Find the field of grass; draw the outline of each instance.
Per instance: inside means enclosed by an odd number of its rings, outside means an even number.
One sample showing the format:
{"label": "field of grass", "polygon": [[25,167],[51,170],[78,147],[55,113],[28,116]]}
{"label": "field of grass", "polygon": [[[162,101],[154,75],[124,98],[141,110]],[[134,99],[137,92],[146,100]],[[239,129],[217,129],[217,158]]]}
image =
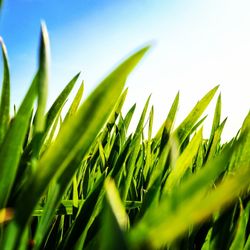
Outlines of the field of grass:
{"label": "field of grass", "polygon": [[7,52],[3,41],[1,42],[4,69],[0,109],[0,249],[8,250],[41,249],[166,249],[218,249],[245,250],[250,249],[249,223],[250,151],[250,112],[246,117],[244,122],[237,135],[225,144],[221,144],[221,136],[226,120],[221,120],[221,96],[217,99],[211,131],[209,138],[203,138],[202,125],[206,120],[202,115],[217,91],[217,86],[204,95],[187,116],[177,127],[174,126],[179,100],[179,92],[176,96],[164,122],[155,135],[152,131],[154,119],[154,109],[148,98],[138,120],[138,124],[132,133],[128,133],[128,128],[135,110],[135,104],[125,115],[122,110],[128,90],[124,88],[127,77],[150,47],[145,47],[130,56],[102,81],[90,95],[82,101],[84,88],[81,84],[68,110],[62,111],[70,93],[79,79],[79,74],[75,75],[63,90],[47,112],[46,108],[48,81],[49,44],[46,26],[42,23],[39,54],[39,68],[21,105],[11,118],[10,113],[10,79]]}

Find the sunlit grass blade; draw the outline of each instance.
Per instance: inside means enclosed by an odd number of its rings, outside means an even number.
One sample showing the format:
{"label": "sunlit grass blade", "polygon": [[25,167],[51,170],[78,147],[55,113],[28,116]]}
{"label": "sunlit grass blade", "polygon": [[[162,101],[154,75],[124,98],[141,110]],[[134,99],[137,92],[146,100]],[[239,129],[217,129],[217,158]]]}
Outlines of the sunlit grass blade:
{"label": "sunlit grass blade", "polygon": [[[46,189],[50,181],[55,177],[60,175],[67,167],[80,151],[84,154],[89,150],[89,148],[107,119],[117,99],[120,95],[124,86],[125,80],[130,73],[148,50],[150,47],[145,47],[131,56],[113,71],[92,93],[82,105],[74,118],[65,123],[59,133],[55,141],[39,161],[35,172],[25,187],[17,203],[16,212],[14,222],[9,225],[6,231],[7,238],[5,242],[9,244],[10,240],[13,244],[13,249],[18,240],[23,229],[27,223],[40,197]],[[30,192],[32,189],[32,195]]]}
{"label": "sunlit grass blade", "polygon": [[82,99],[83,94],[84,90],[84,86],[83,82],[82,82],[79,88],[71,105],[65,117],[65,120],[63,121],[66,121],[76,113]]}
{"label": "sunlit grass blade", "polygon": [[8,128],[9,123],[10,119],[10,76],[8,60],[7,55],[7,51],[4,43],[2,39],[0,37],[1,49],[2,47],[3,67],[3,78],[1,95],[0,112],[0,144],[1,144]]}
{"label": "sunlit grass blade", "polygon": [[[113,250],[118,249],[129,249],[127,245],[123,231],[128,229],[128,221],[129,223],[128,217],[124,208],[117,189],[116,189],[114,181],[107,179],[105,182],[106,199],[106,203],[104,208],[103,219],[103,225],[101,231],[101,240],[100,249],[106,250],[113,249]],[[114,237],[110,237],[111,234]]]}
{"label": "sunlit grass blade", "polygon": [[147,178],[148,172],[151,164],[152,164],[151,154],[152,138],[153,123],[154,113],[154,109],[152,105],[152,107],[149,116],[148,136],[147,141],[145,146],[146,148],[146,159],[145,166],[143,170],[144,176],[146,180]]}
{"label": "sunlit grass blade", "polygon": [[212,138],[215,132],[219,126],[220,125],[221,115],[221,94],[219,94],[216,105],[214,115],[212,127],[211,132],[210,138]]}
{"label": "sunlit grass blade", "polygon": [[[65,102],[72,90],[75,85],[75,84],[79,77],[80,73],[78,73],[73,77],[63,90],[52,105],[46,115],[46,130],[47,132],[50,128],[58,113],[62,108],[65,103]],[[81,92],[78,95],[82,96],[81,95],[83,90],[82,84],[79,91]],[[75,106],[78,107],[78,105]],[[80,97],[79,99],[81,99]]]}
{"label": "sunlit grass blade", "polygon": [[199,147],[201,144],[203,138],[202,137],[202,129],[197,132],[197,133],[192,139],[188,145],[182,153],[178,158],[169,175],[165,184],[163,191],[164,193],[172,192],[176,185],[178,184],[185,173],[187,171],[188,167],[192,167],[192,163],[194,159],[197,155]]}
{"label": "sunlit grass blade", "polygon": [[27,93],[11,125],[8,129],[4,140],[0,148],[0,159],[1,163],[0,174],[0,190],[5,190],[5,192],[0,192],[0,208],[3,208],[7,201],[15,178],[17,172],[19,161],[21,156],[22,148],[28,128],[31,114],[34,102],[37,96],[37,75],[33,81],[30,88]]}
{"label": "sunlit grass blade", "polygon": [[242,142],[240,146],[238,147],[237,151],[235,151],[233,155],[233,159],[230,164],[229,169],[229,171],[233,171],[233,168],[238,166],[238,165],[242,163],[246,163],[249,161],[250,149],[250,132],[249,134],[250,128],[250,112],[249,112],[244,120],[243,124],[240,130],[239,138],[242,138]]}
{"label": "sunlit grass blade", "polygon": [[213,138],[211,142],[211,144],[208,150],[208,154],[207,159],[208,160],[212,159],[215,155],[217,151],[220,144],[221,139],[221,135],[223,131],[225,124],[227,120],[226,118],[219,126],[215,131],[213,134]]}
{"label": "sunlit grass blade", "polygon": [[216,92],[219,86],[217,86],[211,90],[199,101],[188,115],[183,121],[175,130],[174,133],[173,131],[175,137],[179,139],[181,145],[186,138],[189,134],[192,129],[192,128],[196,122],[202,114],[212,99]]}
{"label": "sunlit grass blade", "polygon": [[47,29],[45,23],[42,23],[41,26],[40,49],[39,47],[39,68],[37,77],[38,85],[38,102],[36,115],[35,120],[35,132],[39,132],[38,133],[43,131],[45,127],[45,115],[47,99],[48,85],[48,81],[49,59],[50,55],[49,48],[49,39]]}

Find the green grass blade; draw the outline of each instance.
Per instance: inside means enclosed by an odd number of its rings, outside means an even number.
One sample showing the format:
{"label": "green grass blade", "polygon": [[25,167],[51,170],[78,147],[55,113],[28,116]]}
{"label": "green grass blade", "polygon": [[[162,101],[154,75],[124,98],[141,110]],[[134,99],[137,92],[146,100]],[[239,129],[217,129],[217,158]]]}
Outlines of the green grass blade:
{"label": "green grass blade", "polygon": [[173,133],[175,137],[179,139],[180,143],[181,144],[187,137],[192,129],[192,128],[196,122],[202,114],[212,99],[216,92],[219,86],[217,86],[211,90],[199,101],[188,115],[181,124],[177,127]]}
{"label": "green grass blade", "polygon": [[[79,73],[75,75],[66,86],[52,105],[48,112],[47,111],[46,120],[46,130],[44,131],[48,131],[49,130],[58,114],[58,113],[62,108],[65,103],[65,102],[72,90],[75,85],[75,84],[79,77],[80,73]],[[81,99],[81,95],[83,90],[82,84],[79,90],[80,94],[79,92],[77,96],[77,102],[79,97],[80,100]],[[75,102],[73,107],[78,107],[78,105],[75,105]],[[69,109],[72,110],[72,109],[73,108]]]}
{"label": "green grass blade", "polygon": [[[10,223],[6,232],[8,237],[5,242],[13,241],[13,249],[17,243],[21,233],[32,213],[40,197],[46,189],[50,181],[55,177],[60,175],[66,169],[69,164],[81,150],[82,154],[88,152],[89,148],[107,119],[117,99],[120,95],[124,86],[125,80],[129,74],[134,68],[144,55],[148,51],[149,47],[145,47],[131,56],[113,71],[92,93],[83,104],[73,119],[65,123],[55,141],[45,153],[38,163],[37,169],[27,184],[21,195],[17,204],[16,212],[14,221]],[[32,190],[32,195],[29,191]]]}
{"label": "green grass blade", "polygon": [[0,40],[2,50],[3,64],[3,75],[2,90],[1,94],[0,113],[0,144],[1,144],[8,128],[9,123],[10,119],[10,75],[6,48],[4,43],[3,40]]}
{"label": "green grass blade", "polygon": [[166,193],[172,192],[176,185],[178,185],[181,179],[189,167],[192,167],[192,164],[194,159],[197,155],[199,147],[201,144],[203,138],[202,137],[202,130],[203,129],[199,130],[182,153],[178,158],[173,168],[168,177],[164,187],[163,192]]}
{"label": "green grass blade", "polygon": [[212,127],[211,132],[211,136],[209,137],[213,137],[214,134],[217,129],[220,125],[221,115],[221,94],[219,94],[216,105],[214,115]]}
{"label": "green grass blade", "polygon": [[111,179],[109,178],[105,180],[104,186],[106,193],[106,198],[115,216],[120,228],[123,230],[127,230],[129,227],[129,219],[120,197],[119,193],[115,185],[115,182]]}
{"label": "green grass blade", "polygon": [[152,143],[152,135],[153,125],[154,109],[152,105],[152,107],[149,116],[149,121],[148,134],[148,138],[146,144],[146,161],[145,166],[143,170],[144,176],[146,180],[147,178],[148,172],[152,163],[151,149]]}
{"label": "green grass blade", "polygon": [[35,124],[35,132],[40,133],[38,132],[43,132],[43,131],[45,127],[45,114],[47,98],[48,84],[49,55],[49,39],[47,29],[45,23],[42,23],[41,26],[40,48],[39,51],[39,67],[37,80],[38,82],[38,102],[36,115]]}
{"label": "green grass blade", "polygon": [[79,88],[73,101],[65,117],[65,121],[66,121],[76,113],[82,99],[83,94],[84,90],[84,86],[83,81]]}
{"label": "green grass blade", "polygon": [[[118,249],[128,249],[128,247],[124,236],[123,231],[128,229],[128,225],[129,221],[125,209],[119,196],[118,190],[116,189],[115,184],[111,179],[107,179],[104,186],[106,193],[106,207],[104,208],[103,221],[103,227],[101,231],[101,240],[100,249],[106,250],[113,249],[113,250]],[[111,234],[114,237],[110,237]]]}
{"label": "green grass blade", "polygon": [[4,140],[0,148],[0,159],[1,163],[0,174],[0,190],[5,190],[4,192],[0,192],[0,208],[4,207],[9,196],[10,191],[12,187],[17,171],[19,162],[21,156],[22,148],[28,128],[31,114],[33,107],[34,102],[37,96],[37,75],[33,81],[30,88],[27,93],[10,127],[9,127]]}
{"label": "green grass blade", "polygon": [[217,151],[220,144],[221,139],[221,135],[222,133],[227,119],[225,119],[221,124],[215,131],[213,134],[213,138],[211,143],[211,147],[210,145],[208,152],[208,156],[207,160],[209,160],[213,158],[216,154],[216,150]]}

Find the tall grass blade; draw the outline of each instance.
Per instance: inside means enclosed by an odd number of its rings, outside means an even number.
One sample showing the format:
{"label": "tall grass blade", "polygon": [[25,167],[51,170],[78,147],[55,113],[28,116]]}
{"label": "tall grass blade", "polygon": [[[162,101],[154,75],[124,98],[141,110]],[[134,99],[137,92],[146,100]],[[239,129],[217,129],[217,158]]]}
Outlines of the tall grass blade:
{"label": "tall grass blade", "polygon": [[82,82],[79,88],[71,105],[65,117],[65,120],[63,121],[66,121],[76,113],[82,99],[83,94],[84,90],[84,86],[83,82]]}
{"label": "tall grass blade", "polygon": [[0,144],[1,144],[8,128],[9,123],[10,119],[10,75],[6,48],[4,43],[2,39],[0,37],[1,49],[2,47],[3,67],[3,78],[1,95],[0,112]]}
{"label": "tall grass blade", "polygon": [[[74,118],[65,123],[55,141],[45,153],[38,163],[36,171],[30,179],[22,193],[17,204],[15,218],[6,231],[7,236],[6,245],[10,240],[13,244],[13,249],[17,241],[23,229],[27,223],[39,199],[47,187],[50,181],[55,177],[60,175],[67,167],[80,151],[84,154],[88,151],[90,146],[107,119],[112,109],[124,86],[125,80],[149,48],[150,47],[145,47],[131,56],[113,71],[92,93],[83,104]],[[30,190],[34,190],[31,195]]]}
{"label": "tall grass blade", "polygon": [[194,159],[197,155],[199,147],[201,144],[203,138],[202,137],[202,129],[197,132],[197,133],[193,138],[185,149],[182,153],[178,158],[173,168],[168,177],[164,187],[163,192],[166,193],[172,192],[174,188],[178,185],[181,179],[189,167],[191,167]]}
{"label": "tall grass blade", "polygon": [[37,75],[33,81],[30,88],[27,93],[11,125],[8,129],[4,140],[0,148],[0,159],[1,163],[0,174],[0,190],[5,190],[5,192],[0,192],[0,208],[4,207],[8,199],[17,171],[19,162],[21,156],[22,148],[28,128],[31,114],[34,102],[37,96]]}
{"label": "tall grass blade", "polygon": [[45,127],[45,115],[47,99],[48,83],[49,58],[50,54],[49,49],[49,39],[47,29],[45,23],[42,23],[41,26],[40,48],[39,51],[39,67],[37,79],[38,83],[38,101],[35,124],[35,132],[40,133],[38,132],[43,132],[43,131]]}

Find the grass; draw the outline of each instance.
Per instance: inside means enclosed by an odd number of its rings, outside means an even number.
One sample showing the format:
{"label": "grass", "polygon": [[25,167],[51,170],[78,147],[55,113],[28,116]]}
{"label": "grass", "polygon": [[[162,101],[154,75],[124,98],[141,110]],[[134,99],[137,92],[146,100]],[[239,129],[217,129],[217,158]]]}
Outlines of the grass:
{"label": "grass", "polygon": [[[137,126],[131,134],[127,131],[135,110],[135,104],[125,115],[122,109],[128,90],[124,88],[126,79],[149,49],[145,47],[135,52],[106,77],[85,100],[81,102],[84,90],[83,84],[80,85],[70,107],[65,111],[64,104],[79,79],[79,73],[72,78],[52,105],[50,109],[46,110],[49,61],[49,38],[45,24],[42,23],[39,53],[39,67],[32,83],[18,110],[12,118],[10,114],[10,81],[7,51],[2,40],[3,76],[0,110],[0,249],[8,250],[25,249],[206,249],[250,249],[249,224],[250,131],[250,113],[248,113],[239,133],[229,142],[221,144],[221,136],[226,120],[221,120],[221,95],[218,96],[210,137],[204,139],[201,126],[206,120],[202,115],[218,90],[218,85],[204,95],[178,127],[173,127],[179,103],[179,92],[176,96],[163,124],[154,136],[153,132],[154,110],[149,97],[142,111]],[[62,116],[62,109],[67,114]]]}

